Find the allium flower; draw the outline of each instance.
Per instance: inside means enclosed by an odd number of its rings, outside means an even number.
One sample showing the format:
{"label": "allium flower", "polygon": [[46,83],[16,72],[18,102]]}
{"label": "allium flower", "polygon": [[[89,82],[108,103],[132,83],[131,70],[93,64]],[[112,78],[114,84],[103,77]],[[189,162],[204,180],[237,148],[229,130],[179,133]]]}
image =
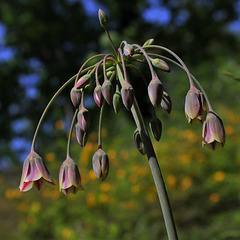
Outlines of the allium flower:
{"label": "allium flower", "polygon": [[45,181],[46,182],[47,182],[54,185],[49,172],[44,163],[42,159],[36,152],[32,151],[31,151],[27,157],[24,162],[23,167],[22,175],[19,188],[20,188],[20,191],[24,192],[29,190],[33,187],[33,183],[39,191]]}
{"label": "allium flower", "polygon": [[198,119],[201,121],[203,120],[203,116],[205,111],[206,111],[206,104],[205,99],[202,93],[195,87],[191,87],[186,96],[185,101],[185,113],[189,123],[191,123],[193,119],[197,118]]}
{"label": "allium flower", "polygon": [[135,94],[134,96],[134,90],[132,86],[126,81],[125,82],[121,90],[121,94],[123,103],[127,110],[130,110],[133,104]]}
{"label": "allium flower", "polygon": [[222,121],[219,117],[215,112],[209,112],[203,125],[203,130],[202,134],[203,142],[202,142],[204,147],[207,143],[213,150],[215,149],[217,144],[221,144],[223,148],[225,141],[225,132],[224,127]]}
{"label": "allium flower", "polygon": [[94,173],[95,173],[96,177],[102,180],[103,180],[107,177],[109,170],[109,161],[108,156],[100,147],[95,153],[93,156],[92,160]]}
{"label": "allium flower", "polygon": [[151,102],[154,107],[158,107],[161,103],[163,94],[163,87],[161,81],[156,77],[154,77],[150,82],[148,86],[148,95]]}
{"label": "allium flower", "polygon": [[84,190],[81,184],[81,177],[76,163],[69,157],[63,162],[63,163],[60,170],[59,177],[59,189],[66,195],[69,193],[76,193],[78,189]]}

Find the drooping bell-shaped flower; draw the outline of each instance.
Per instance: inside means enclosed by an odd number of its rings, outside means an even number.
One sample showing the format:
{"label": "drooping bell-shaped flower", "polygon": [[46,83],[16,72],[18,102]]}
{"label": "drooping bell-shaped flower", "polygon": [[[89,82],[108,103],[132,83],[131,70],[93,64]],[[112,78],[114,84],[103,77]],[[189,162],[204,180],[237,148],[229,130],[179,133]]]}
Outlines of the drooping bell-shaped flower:
{"label": "drooping bell-shaped flower", "polygon": [[206,104],[205,99],[202,93],[195,87],[191,87],[186,96],[185,101],[185,113],[189,123],[193,122],[191,121],[197,118],[198,119],[201,121],[202,121],[204,117],[204,113],[206,112]]}
{"label": "drooping bell-shaped flower", "polygon": [[79,170],[76,163],[69,157],[63,162],[63,163],[60,169],[59,178],[59,190],[63,192],[66,196],[69,193],[73,193],[75,194],[80,188],[80,190],[84,190],[84,189],[81,184],[81,178]]}
{"label": "drooping bell-shaped flower", "polygon": [[42,185],[46,182],[54,185],[49,172],[44,163],[42,159],[36,152],[32,151],[31,151],[27,157],[24,162],[23,167],[22,175],[19,188],[20,188],[20,191],[24,192],[30,190],[33,186],[33,185],[39,190],[41,189]]}
{"label": "drooping bell-shaped flower", "polygon": [[132,106],[134,99],[134,90],[132,86],[126,81],[125,81],[121,90],[121,94],[123,103],[127,110],[130,110]]}
{"label": "drooping bell-shaped flower", "polygon": [[104,81],[102,85],[102,94],[104,98],[109,105],[112,105],[113,97],[113,90],[112,83],[108,80],[107,79],[105,80]]}
{"label": "drooping bell-shaped flower", "polygon": [[70,95],[71,100],[75,108],[78,108],[80,104],[81,100],[81,92],[82,94],[81,90],[77,89],[73,87],[71,90]]}
{"label": "drooping bell-shaped flower", "polygon": [[149,98],[151,102],[154,107],[158,107],[161,103],[163,94],[163,87],[161,81],[156,77],[154,77],[150,82],[148,86],[148,92]]}
{"label": "drooping bell-shaped flower", "polygon": [[77,141],[81,147],[84,147],[86,145],[88,136],[88,131],[84,132],[86,131],[83,131],[78,122],[77,122],[75,126],[76,133],[76,137]]}
{"label": "drooping bell-shaped flower", "polygon": [[83,106],[81,106],[77,116],[77,120],[81,129],[85,132],[86,132],[90,124],[90,114],[88,110]]}
{"label": "drooping bell-shaped flower", "polygon": [[224,126],[221,119],[220,118],[215,112],[210,111],[207,115],[204,123],[203,126],[202,136],[203,140],[202,142],[203,146],[207,145],[211,147],[214,150],[219,143],[223,148],[225,141],[225,133]]}
{"label": "drooping bell-shaped flower", "polygon": [[109,171],[109,161],[108,156],[100,147],[95,153],[93,156],[92,161],[94,173],[95,173],[96,177],[104,181],[107,176]]}
{"label": "drooping bell-shaped flower", "polygon": [[94,95],[93,93],[94,97],[94,100],[96,104],[100,107],[102,106],[102,101],[103,103],[102,98],[102,88],[100,84],[99,84],[95,87],[94,91]]}

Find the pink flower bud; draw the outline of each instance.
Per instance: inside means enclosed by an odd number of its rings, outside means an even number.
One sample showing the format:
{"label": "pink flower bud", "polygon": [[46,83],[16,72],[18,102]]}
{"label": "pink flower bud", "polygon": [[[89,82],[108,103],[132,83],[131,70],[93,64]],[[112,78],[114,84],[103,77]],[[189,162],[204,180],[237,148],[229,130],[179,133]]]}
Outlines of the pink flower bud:
{"label": "pink flower bud", "polygon": [[80,111],[79,112],[77,117],[80,128],[85,132],[86,132],[89,126],[90,122],[90,114],[88,110],[84,107],[81,107]]}
{"label": "pink flower bud", "polygon": [[185,113],[189,123],[191,123],[193,119],[197,118],[198,119],[201,121],[203,120],[204,114],[206,110],[206,104],[205,99],[202,93],[195,87],[191,87],[186,96],[185,101]]}
{"label": "pink flower bud", "polygon": [[82,76],[77,82],[74,87],[75,88],[79,89],[83,88],[88,84],[91,77],[91,75],[89,74],[85,74],[87,75]]}
{"label": "pink flower bud", "polygon": [[78,122],[75,126],[76,136],[78,144],[82,147],[84,147],[86,145],[88,136],[88,132],[84,132],[81,128]]}
{"label": "pink flower bud", "polygon": [[113,88],[111,82],[109,80],[105,80],[103,83],[102,88],[102,94],[107,103],[110,105],[112,104],[113,92]]}
{"label": "pink flower bud", "polygon": [[158,107],[161,103],[163,94],[163,87],[161,81],[156,77],[154,77],[151,81],[148,86],[148,92],[149,98],[151,102],[154,107]]}
{"label": "pink flower bud", "polygon": [[125,57],[126,56],[132,56],[134,53],[134,48],[131,46],[133,45],[127,44],[126,43],[123,49]]}
{"label": "pink flower bud", "polygon": [[132,86],[126,81],[125,82],[121,90],[121,94],[123,103],[127,110],[130,110],[132,106],[134,99],[134,90]]}
{"label": "pink flower bud", "polygon": [[81,184],[81,178],[79,170],[76,163],[70,158],[67,158],[63,163],[60,170],[59,177],[59,189],[66,195],[69,193],[76,193],[78,189],[84,190]]}
{"label": "pink flower bud", "polygon": [[155,118],[157,117],[153,118],[149,124],[151,132],[155,139],[158,141],[160,140],[162,132],[162,125],[161,121],[157,118]]}
{"label": "pink flower bud", "polygon": [[203,146],[208,145],[214,150],[215,150],[217,144],[221,144],[223,148],[225,141],[225,133],[224,126],[221,119],[219,117],[215,112],[211,112],[211,111],[207,114],[206,119],[203,125],[202,137],[203,139]]}
{"label": "pink flower bud", "polygon": [[106,14],[100,9],[99,8],[98,15],[99,21],[101,26],[106,30],[108,27],[108,18]]}
{"label": "pink flower bud", "polygon": [[37,189],[40,190],[45,181],[46,182],[54,185],[49,172],[44,163],[42,159],[36,152],[32,151],[31,151],[27,157],[24,162],[23,168],[22,175],[19,188],[20,188],[20,191],[24,192],[29,190],[33,187],[33,183]]}
{"label": "pink flower bud", "polygon": [[73,87],[71,90],[70,95],[71,100],[75,108],[78,108],[80,104],[81,100],[81,90],[77,89]]}
{"label": "pink flower bud", "polygon": [[95,173],[96,177],[102,180],[103,180],[107,177],[109,170],[109,161],[108,156],[100,147],[95,153],[93,156],[92,160],[94,173]]}
{"label": "pink flower bud", "polygon": [[100,107],[102,106],[102,101],[103,103],[102,98],[102,87],[99,85],[97,85],[94,90],[94,100],[96,104]]}
{"label": "pink flower bud", "polygon": [[162,70],[166,72],[170,72],[170,69],[168,65],[164,60],[156,58],[154,59],[150,58],[151,61],[153,66]]}

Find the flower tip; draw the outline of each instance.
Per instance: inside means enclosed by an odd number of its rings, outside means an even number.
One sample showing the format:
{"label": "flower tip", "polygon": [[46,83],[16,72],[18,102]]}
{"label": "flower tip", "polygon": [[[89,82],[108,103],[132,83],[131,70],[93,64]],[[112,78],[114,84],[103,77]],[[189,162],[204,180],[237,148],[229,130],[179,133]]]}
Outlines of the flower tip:
{"label": "flower tip", "polygon": [[108,27],[108,18],[104,11],[100,9],[98,11],[98,16],[100,24],[106,31]]}

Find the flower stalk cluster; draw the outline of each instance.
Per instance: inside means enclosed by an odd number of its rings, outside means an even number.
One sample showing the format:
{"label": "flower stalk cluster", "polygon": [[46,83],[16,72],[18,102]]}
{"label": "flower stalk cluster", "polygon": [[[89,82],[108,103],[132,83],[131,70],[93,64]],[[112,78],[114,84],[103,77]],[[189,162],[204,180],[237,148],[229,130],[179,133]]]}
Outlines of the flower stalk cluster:
{"label": "flower stalk cluster", "polygon": [[[107,35],[114,52],[114,54],[99,54],[90,58],[80,67],[79,71],[60,88],[49,102],[40,119],[34,136],[31,151],[24,163],[22,177],[19,187],[21,191],[26,191],[31,189],[34,185],[40,190],[42,183],[46,182],[53,184],[50,174],[42,159],[35,151],[35,143],[39,128],[50,106],[63,89],[67,87],[70,83],[74,83],[70,93],[70,98],[75,109],[75,113],[73,117],[68,139],[66,157],[61,167],[59,177],[59,189],[66,195],[69,193],[76,193],[78,189],[83,189],[81,182],[81,176],[77,165],[70,156],[71,135],[75,127],[77,143],[83,148],[87,143],[90,120],[90,111],[84,106],[84,98],[87,93],[91,94],[99,110],[98,144],[98,148],[92,158],[93,169],[97,178],[104,181],[108,175],[110,161],[107,154],[103,149],[101,135],[102,118],[104,110],[105,102],[112,108],[116,114],[120,111],[122,111],[124,106],[127,111],[131,111],[137,128],[133,135],[135,144],[138,151],[142,154],[147,156],[156,186],[162,209],[169,239],[177,239],[177,234],[165,186],[149,134],[136,99],[133,83],[134,79],[129,79],[128,70],[136,70],[145,83],[148,94],[149,104],[152,109],[152,120],[149,122],[150,132],[155,139],[159,142],[162,132],[162,125],[161,120],[157,117],[156,110],[162,108],[169,114],[172,109],[172,101],[163,84],[159,76],[162,71],[170,73],[170,64],[175,64],[185,71],[189,80],[190,88],[185,97],[185,112],[188,122],[191,123],[197,118],[203,125],[202,142],[203,146],[208,145],[214,150],[218,144],[223,146],[225,141],[225,133],[223,123],[219,116],[215,113],[205,92],[201,85],[190,72],[183,61],[173,52],[168,48],[158,45],[153,45],[154,39],[150,39],[141,45],[135,44],[130,44],[123,40],[118,48],[115,47],[108,31],[108,19],[105,13],[100,9],[98,15],[100,23]],[[136,67],[139,63],[148,67],[148,73],[143,73]],[[170,54],[172,58],[167,57],[161,54],[157,54],[156,50]],[[196,83],[200,90],[195,85]]]}

